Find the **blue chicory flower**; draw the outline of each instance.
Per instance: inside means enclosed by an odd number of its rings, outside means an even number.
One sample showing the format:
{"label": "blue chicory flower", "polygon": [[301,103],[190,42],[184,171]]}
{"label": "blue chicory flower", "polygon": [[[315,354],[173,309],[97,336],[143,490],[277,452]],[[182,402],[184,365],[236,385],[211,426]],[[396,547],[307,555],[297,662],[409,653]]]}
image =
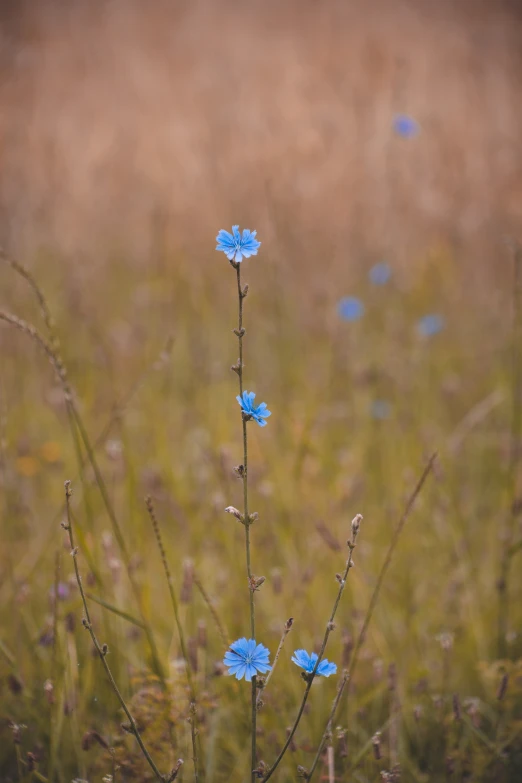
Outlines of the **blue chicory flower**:
{"label": "blue chicory flower", "polygon": [[364,313],[364,305],[357,297],[344,297],[339,301],[338,308],[338,314],[343,320],[350,321],[355,321],[361,318]]}
{"label": "blue chicory flower", "polygon": [[375,399],[371,404],[370,412],[373,418],[379,420],[384,420],[390,417],[391,410],[391,406],[389,402],[385,400],[379,399]]}
{"label": "blue chicory flower", "polygon": [[393,126],[396,133],[400,136],[406,138],[412,138],[418,135],[420,131],[420,127],[415,119],[407,115],[400,114],[395,116]]}
{"label": "blue chicory flower", "polygon": [[375,285],[385,285],[389,280],[391,276],[391,269],[389,265],[385,262],[379,262],[370,269],[369,276],[370,281]]}
{"label": "blue chicory flower", "polygon": [[438,314],[428,314],[420,319],[417,324],[417,332],[423,337],[430,337],[435,335],[442,331],[444,327],[444,318]]}
{"label": "blue chicory flower", "polygon": [[225,653],[223,662],[229,668],[228,675],[236,675],[236,679],[240,680],[244,677],[246,681],[250,682],[253,676],[259,673],[263,674],[271,670],[269,663],[269,650],[261,644],[252,639],[243,638],[237,640],[230,645],[230,650]]}
{"label": "blue chicory flower", "polygon": [[232,226],[232,233],[221,229],[216,238],[217,243],[216,250],[224,252],[229,260],[238,263],[242,261],[243,257],[248,258],[253,255],[256,255],[261,243],[255,239],[257,232],[244,229],[241,236],[238,225]]}
{"label": "blue chicory flower", "polygon": [[256,406],[254,402],[256,394],[252,392],[243,391],[242,396],[238,395],[236,399],[240,405],[244,414],[257,422],[259,426],[264,427],[267,423],[265,419],[269,417],[271,413],[267,408],[267,404],[263,402]]}
{"label": "blue chicory flower", "polygon": [[[312,673],[318,659],[318,655],[314,652],[310,654],[303,649],[295,650],[291,660],[298,666],[308,673]],[[323,676],[328,677],[332,674],[336,673],[337,669],[337,664],[330,662],[326,659],[322,659],[316,671],[316,676]]]}

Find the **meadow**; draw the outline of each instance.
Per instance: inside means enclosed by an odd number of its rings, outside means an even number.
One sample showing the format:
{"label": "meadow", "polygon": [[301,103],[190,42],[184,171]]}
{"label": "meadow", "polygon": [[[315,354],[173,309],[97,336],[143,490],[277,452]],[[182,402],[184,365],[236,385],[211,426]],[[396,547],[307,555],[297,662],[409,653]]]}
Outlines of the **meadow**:
{"label": "meadow", "polygon": [[[435,256],[417,266],[415,284],[409,291],[389,266],[390,279],[378,285],[363,274],[353,290],[366,309],[353,315],[346,301],[315,304],[317,318],[305,329],[264,246],[257,257],[242,262],[249,285],[245,368],[246,386],[263,392],[273,413],[265,430],[250,425],[249,497],[260,518],[251,528],[254,570],[267,578],[256,595],[258,635],[274,654],[287,619],[295,619],[257,721],[259,753],[266,762],[279,751],[304,686],[289,656],[294,648],[317,649],[336,593],[335,573],[343,570],[352,516],[363,514],[354,563],[326,654],[350,672],[350,660],[396,525],[432,451],[440,454],[403,530],[361,648],[356,672],[336,717],[331,746],[339,779],[371,780],[400,762],[404,780],[445,780],[451,773],[461,779],[516,780],[521,765],[520,574],[514,555],[506,594],[507,624],[499,626],[499,577],[506,530],[511,530],[510,544],[519,544],[519,504],[515,481],[517,457],[512,454],[513,325],[509,317],[492,333],[477,314],[481,351],[466,336],[470,319],[449,308],[446,287],[455,284],[449,260]],[[64,479],[73,481],[72,509],[93,624],[101,641],[109,645],[111,668],[162,768],[185,758],[183,779],[191,779],[189,700],[172,608],[144,497],[151,495],[172,574],[196,690],[201,762],[206,780],[241,780],[248,774],[248,685],[225,677],[221,662],[228,643],[248,633],[248,591],[245,587],[243,529],[224,507],[241,505],[241,484],[232,468],[242,460],[240,422],[232,363],[237,359],[235,275],[224,255],[216,256],[213,275],[186,281],[180,261],[176,278],[130,276],[113,261],[102,281],[111,315],[99,301],[69,289],[50,299],[81,425],[69,417],[62,389],[32,336],[15,328],[3,338],[3,468],[4,496],[2,607],[2,779],[95,779],[116,773],[116,779],[152,779],[133,739],[121,729],[122,715],[81,621],[83,615],[64,522]],[[308,709],[279,773],[280,780],[294,780],[297,764],[307,767],[321,738],[337,685],[329,678],[313,686]],[[5,261],[2,275],[9,275],[12,310],[45,328],[27,282]],[[426,331],[424,296],[444,321]],[[83,426],[95,455],[96,474],[81,436]],[[125,556],[116,542],[114,518],[124,537]],[[372,740],[380,731],[381,746],[376,760]]]}
{"label": "meadow", "polygon": [[[0,82],[2,143],[0,290],[0,782],[117,783],[159,780],[138,744],[138,734],[163,779],[216,783],[252,780],[251,685],[228,675],[223,656],[233,641],[251,635],[250,595],[255,599],[255,639],[267,647],[274,667],[256,715],[256,780],[294,780],[512,783],[522,779],[522,404],[522,254],[520,248],[520,105],[517,101],[520,23],[508,4],[470,17],[449,2],[421,18],[403,1],[363,20],[356,4],[333,3],[327,14],[311,3],[267,8],[199,3],[182,11],[162,2],[144,20],[138,2],[62,9],[51,3],[9,21],[14,55],[2,54],[10,78]],[[215,246],[216,232],[237,223],[258,230],[259,252],[240,262],[244,322],[238,324],[238,271]],[[325,657],[337,667],[335,674],[305,681],[292,659],[295,650],[320,651],[326,637]],[[242,384],[272,411],[265,428],[243,419],[237,403],[239,369]],[[248,484],[251,592],[245,563],[244,427],[248,432]],[[289,747],[271,776],[270,771],[286,742]],[[101,49],[90,59],[93,36]]]}

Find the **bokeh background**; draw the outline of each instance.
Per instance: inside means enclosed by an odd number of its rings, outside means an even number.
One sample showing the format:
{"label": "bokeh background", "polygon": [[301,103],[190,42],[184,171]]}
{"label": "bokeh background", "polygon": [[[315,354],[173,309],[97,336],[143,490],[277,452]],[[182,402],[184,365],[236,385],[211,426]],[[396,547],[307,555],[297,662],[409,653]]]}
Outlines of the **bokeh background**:
{"label": "bokeh background", "polygon": [[[248,690],[219,674],[226,643],[248,632],[248,597],[244,582],[243,531],[222,509],[241,503],[241,487],[231,470],[241,459],[241,426],[231,365],[237,359],[235,273],[214,247],[216,231],[236,223],[258,230],[261,252],[246,262],[246,382],[274,412],[265,430],[250,426],[252,506],[261,516],[253,529],[255,573],[268,577],[257,597],[259,637],[274,653],[285,621],[293,615],[295,624],[260,717],[260,758],[272,762],[293,719],[303,686],[289,655],[297,647],[317,648],[334,598],[352,516],[365,515],[355,565],[327,656],[348,666],[400,510],[433,450],[440,456],[392,561],[332,742],[335,780],[373,781],[400,762],[404,781],[516,781],[522,774],[521,623],[518,354],[516,241],[522,234],[522,8],[519,2],[392,0],[138,2],[133,0],[57,2],[25,0],[0,6],[0,242],[9,257],[21,260],[45,292],[78,406],[131,556],[125,564],[82,439],[68,418],[61,387],[34,340],[4,323],[0,330],[1,359],[0,780],[149,779],[80,623],[81,607],[63,530],[63,480],[72,478],[84,576],[91,594],[121,612],[94,603],[93,616],[111,651],[111,665],[165,770],[180,755],[186,759],[182,780],[191,780],[186,694],[168,596],[143,499],[155,499],[199,687],[203,776],[208,781],[246,780],[248,762]],[[335,690],[330,680],[314,685],[310,706],[277,779],[288,782],[313,759]],[[5,258],[0,269],[0,307],[46,330],[30,287]],[[168,689],[158,681],[137,604],[161,653]],[[512,550],[505,592],[498,588],[505,548]],[[382,732],[381,759],[371,749],[375,732]],[[139,601],[129,587],[129,569],[139,587]],[[115,749],[116,773],[111,755],[91,732]],[[510,682],[498,699],[503,674]],[[318,772],[331,781],[326,761]]]}

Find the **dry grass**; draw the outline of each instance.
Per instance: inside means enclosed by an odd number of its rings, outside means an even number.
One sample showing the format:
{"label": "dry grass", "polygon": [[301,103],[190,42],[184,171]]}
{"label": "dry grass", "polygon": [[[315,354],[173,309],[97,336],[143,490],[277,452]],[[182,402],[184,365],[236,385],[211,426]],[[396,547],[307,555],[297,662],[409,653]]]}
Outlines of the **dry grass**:
{"label": "dry grass", "polygon": [[[427,2],[174,3],[113,0],[109,3],[22,3],[3,13],[0,149],[3,244],[22,255],[45,291],[62,345],[75,405],[93,443],[107,490],[105,503],[82,445],[71,437],[63,391],[27,329],[0,329],[0,780],[22,781],[32,752],[39,772],[64,783],[76,776],[94,782],[118,766],[117,781],[145,780],[147,771],[89,646],[66,537],[61,529],[64,479],[73,479],[73,521],[88,591],[133,617],[117,616],[93,600],[90,606],[97,637],[110,648],[110,666],[162,770],[185,758],[180,780],[191,781],[187,691],[178,663],[180,649],[161,565],[142,498],[152,495],[176,589],[198,696],[205,783],[234,783],[247,777],[248,705],[242,685],[218,675],[226,637],[238,638],[248,626],[243,530],[223,509],[241,503],[241,488],[231,469],[241,460],[241,434],[232,364],[237,358],[234,274],[213,248],[216,230],[235,221],[259,229],[260,255],[246,264],[246,389],[254,388],[274,412],[265,431],[252,427],[250,446],[251,507],[261,515],[253,528],[253,571],[267,577],[256,604],[259,637],[274,653],[286,620],[296,618],[259,716],[261,757],[270,764],[281,747],[303,688],[289,655],[295,647],[317,648],[335,595],[350,521],[357,511],[364,515],[352,573],[326,654],[342,666],[360,629],[398,516],[428,454],[438,448],[441,460],[403,533],[362,648],[348,708],[343,702],[331,750],[339,778],[373,782],[399,758],[405,783],[446,783],[450,779],[513,783],[522,770],[522,661],[520,551],[513,563],[505,660],[498,658],[496,586],[502,543],[520,473],[511,435],[512,266],[499,238],[520,228],[521,191],[520,12],[515,4]],[[291,752],[273,780],[294,781],[297,764],[311,764],[337,687],[330,679],[314,687]],[[5,264],[0,267],[0,306],[46,331],[26,282]],[[367,311],[359,323],[341,323],[335,305],[345,293],[362,297]],[[397,111],[412,113],[423,127],[418,139],[404,140],[390,128]],[[446,329],[430,341],[417,336],[416,320],[429,311],[443,314]],[[168,677],[168,691],[154,678],[144,624],[150,626]],[[367,282],[368,267],[384,256],[392,263],[392,280],[382,289]],[[134,591],[107,511],[110,504],[123,532]],[[389,402],[390,417],[380,421],[370,414],[375,399]],[[518,500],[512,520],[514,541],[522,539]],[[372,739],[379,730],[381,760],[374,758]],[[173,339],[169,354],[156,362],[169,334]]]}
{"label": "dry grass", "polygon": [[[519,230],[522,205],[522,115],[520,87],[522,25],[520,11],[511,3],[388,0],[325,2],[157,2],[146,6],[134,0],[89,3],[21,3],[4,26],[1,138],[3,237],[13,249],[27,250],[42,242],[75,254],[104,250],[109,242],[134,257],[145,256],[161,227],[171,242],[185,245],[209,240],[218,224],[254,221],[265,236],[284,227],[290,239],[312,257],[320,251],[345,265],[349,252],[400,254],[406,264],[413,252],[439,239],[464,245],[470,252],[497,247],[498,237]],[[395,112],[410,112],[422,124],[422,137],[410,143],[393,137],[391,125]]]}

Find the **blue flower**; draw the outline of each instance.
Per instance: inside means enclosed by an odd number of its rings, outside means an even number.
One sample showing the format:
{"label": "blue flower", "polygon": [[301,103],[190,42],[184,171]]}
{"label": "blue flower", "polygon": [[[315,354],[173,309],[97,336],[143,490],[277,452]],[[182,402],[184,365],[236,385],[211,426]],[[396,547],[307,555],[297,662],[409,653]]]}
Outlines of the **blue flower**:
{"label": "blue flower", "polygon": [[385,285],[389,280],[391,276],[391,270],[389,265],[385,262],[381,262],[376,264],[370,269],[369,276],[371,282],[375,285]]}
{"label": "blue flower", "polygon": [[374,419],[383,420],[389,418],[391,411],[391,406],[388,401],[384,400],[377,399],[372,402],[370,410],[372,415]]}
{"label": "blue flower", "polygon": [[362,317],[365,309],[363,303],[358,299],[354,297],[343,297],[338,304],[338,314],[343,320],[350,321],[355,321]]}
{"label": "blue flower", "polygon": [[269,663],[269,650],[261,644],[252,639],[248,640],[244,637],[234,642],[230,645],[230,650],[225,653],[223,662],[229,668],[228,675],[236,675],[236,679],[241,680],[244,676],[246,681],[250,682],[253,676],[259,673],[263,674],[271,670]]}
{"label": "blue flower", "polygon": [[248,258],[253,255],[256,255],[261,243],[255,239],[257,232],[244,229],[242,235],[239,230],[239,226],[236,225],[232,227],[232,234],[222,229],[218,233],[216,239],[217,243],[216,250],[224,252],[229,260],[238,263],[242,261],[243,257]]}
{"label": "blue flower", "polygon": [[256,394],[252,392],[243,391],[242,396],[238,395],[236,398],[242,409],[245,416],[250,418],[257,422],[262,427],[266,426],[267,422],[264,420],[271,415],[271,413],[264,402],[256,406],[254,401]]}
{"label": "blue flower", "polygon": [[407,115],[400,114],[395,116],[393,126],[396,133],[405,138],[411,138],[416,136],[420,131],[420,127],[416,120]]}
{"label": "blue flower", "polygon": [[444,318],[438,314],[428,314],[420,319],[417,324],[417,332],[423,337],[430,337],[435,335],[442,331],[444,327]]}
{"label": "blue flower", "polygon": [[[313,671],[319,656],[313,652],[310,654],[304,650],[300,649],[295,651],[291,659],[295,664],[304,669],[304,671],[311,674]],[[328,677],[332,674],[336,673],[337,669],[337,665],[325,659],[322,659],[316,671],[316,676],[323,676]]]}

